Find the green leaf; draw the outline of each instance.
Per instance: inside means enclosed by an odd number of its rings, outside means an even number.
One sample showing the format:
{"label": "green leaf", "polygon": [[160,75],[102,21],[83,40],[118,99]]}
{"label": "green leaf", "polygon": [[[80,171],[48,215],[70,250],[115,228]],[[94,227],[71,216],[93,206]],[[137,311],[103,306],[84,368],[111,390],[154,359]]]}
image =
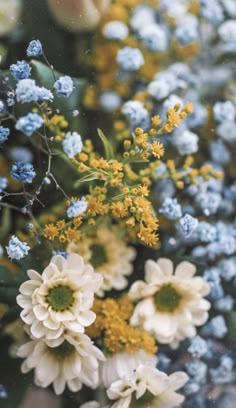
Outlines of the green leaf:
{"label": "green leaf", "polygon": [[91,173],[87,175],[86,175],[80,179],[75,182],[74,186],[75,188],[79,187],[80,183],[82,183],[95,180],[98,179],[98,172],[95,172]]}
{"label": "green leaf", "polygon": [[105,156],[107,160],[110,160],[114,158],[114,153],[113,148],[111,144],[107,138],[104,134],[101,129],[97,129],[98,133],[99,136],[103,144],[105,152]]}

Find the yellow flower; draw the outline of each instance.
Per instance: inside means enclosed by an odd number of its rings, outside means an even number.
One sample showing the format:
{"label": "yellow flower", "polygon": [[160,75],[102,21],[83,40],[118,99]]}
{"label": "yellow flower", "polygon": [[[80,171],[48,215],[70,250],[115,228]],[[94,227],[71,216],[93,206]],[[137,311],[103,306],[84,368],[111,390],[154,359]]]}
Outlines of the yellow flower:
{"label": "yellow flower", "polygon": [[164,154],[164,146],[158,141],[156,140],[152,143],[151,148],[151,149],[153,156],[158,158],[159,160]]}
{"label": "yellow flower", "polygon": [[53,240],[58,236],[59,232],[57,227],[53,224],[49,224],[45,226],[44,231],[44,236],[50,240]]}

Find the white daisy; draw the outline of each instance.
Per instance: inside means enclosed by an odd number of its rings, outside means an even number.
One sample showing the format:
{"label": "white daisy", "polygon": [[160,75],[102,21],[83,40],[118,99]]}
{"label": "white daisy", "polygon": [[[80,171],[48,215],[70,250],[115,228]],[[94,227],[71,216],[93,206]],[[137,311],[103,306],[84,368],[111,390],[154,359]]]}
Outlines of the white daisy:
{"label": "white daisy", "polygon": [[138,326],[149,332],[161,343],[170,343],[173,348],[177,347],[179,341],[187,337],[191,337],[196,334],[196,330],[195,326],[199,326],[207,322],[210,303],[202,297],[210,293],[210,285],[199,276],[195,277],[196,267],[192,264],[186,261],[182,262],[176,267],[175,275],[172,261],[164,258],[160,258],[157,263],[152,260],[147,261],[145,267],[145,281],[137,281],[130,287],[129,296],[134,300],[140,300],[135,307],[130,323],[135,326]]}
{"label": "white daisy", "polygon": [[32,335],[36,338],[40,338],[55,339],[60,337],[64,330],[68,330],[77,333],[84,332],[84,327],[91,325],[97,316],[89,309],[93,306],[94,294],[100,287],[102,283],[102,276],[94,272],[93,267],[84,263],[82,257],[76,254],[70,254],[67,259],[59,255],[53,257],[50,263],[45,269],[41,275],[33,270],[28,270],[27,272],[30,279],[22,284],[19,289],[21,294],[17,296],[17,302],[24,309],[21,313],[21,318],[30,328]]}
{"label": "white daisy", "polygon": [[107,391],[107,394],[110,400],[115,400],[115,403],[111,405],[111,408],[133,408],[137,407],[142,408],[170,408],[180,404],[184,401],[184,397],[176,392],[180,388],[188,381],[188,377],[186,373],[182,372],[175,372],[169,376],[166,374],[153,367],[143,365],[139,365],[136,370],[132,374],[113,383]]}
{"label": "white daisy", "polygon": [[147,366],[155,367],[157,363],[157,356],[148,354],[145,350],[140,350],[135,353],[120,352],[113,355],[111,357],[107,356],[105,361],[101,363],[100,367],[100,371],[101,381],[104,387],[107,388],[114,382],[121,378],[125,377],[134,371],[138,365],[143,364]]}
{"label": "white daisy", "polygon": [[95,237],[85,237],[78,243],[70,243],[66,250],[69,253],[78,253],[83,257],[84,261],[90,263],[94,267],[95,271],[103,275],[103,283],[98,294],[103,296],[104,292],[113,289],[120,290],[126,288],[128,284],[126,277],[132,273],[133,269],[132,261],[136,258],[136,252],[134,248],[126,245],[120,236],[120,232],[118,228],[114,227],[108,229],[108,227],[102,225],[99,226]]}
{"label": "white daisy", "polygon": [[98,360],[104,360],[105,358],[103,354],[93,343],[87,335],[81,333],[76,335],[64,335],[55,340],[33,340],[26,343],[19,348],[18,352],[18,356],[25,359],[21,367],[23,373],[28,372],[34,368],[34,380],[36,385],[45,388],[52,384],[56,394],[61,394],[67,385],[71,391],[76,392],[80,390],[83,384],[95,389],[99,385]]}

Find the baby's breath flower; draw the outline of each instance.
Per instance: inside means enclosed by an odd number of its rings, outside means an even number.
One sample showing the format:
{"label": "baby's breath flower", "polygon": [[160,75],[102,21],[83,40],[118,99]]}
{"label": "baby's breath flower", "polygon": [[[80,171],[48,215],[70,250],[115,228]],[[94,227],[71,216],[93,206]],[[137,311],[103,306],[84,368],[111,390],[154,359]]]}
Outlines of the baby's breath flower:
{"label": "baby's breath flower", "polygon": [[85,197],[83,197],[79,200],[72,200],[67,210],[67,216],[70,218],[76,217],[82,214],[87,210],[88,204],[88,203]]}
{"label": "baby's breath flower", "polygon": [[15,236],[12,236],[6,248],[8,256],[12,259],[19,260],[25,257],[28,253],[30,249],[26,242],[22,242],[20,239]]}
{"label": "baby's breath flower", "polygon": [[64,152],[68,155],[69,158],[73,158],[74,156],[82,151],[83,145],[81,137],[77,132],[68,132],[67,134],[66,132],[65,138],[62,143],[63,148]]}
{"label": "baby's breath flower", "polygon": [[72,79],[68,76],[62,76],[64,77],[60,77],[54,84],[54,89],[56,90],[56,94],[59,96],[65,97],[69,97],[73,91],[74,88]]}
{"label": "baby's breath flower", "polygon": [[27,50],[27,56],[30,57],[35,57],[40,56],[43,52],[42,45],[40,41],[41,40],[32,40],[29,44]]}

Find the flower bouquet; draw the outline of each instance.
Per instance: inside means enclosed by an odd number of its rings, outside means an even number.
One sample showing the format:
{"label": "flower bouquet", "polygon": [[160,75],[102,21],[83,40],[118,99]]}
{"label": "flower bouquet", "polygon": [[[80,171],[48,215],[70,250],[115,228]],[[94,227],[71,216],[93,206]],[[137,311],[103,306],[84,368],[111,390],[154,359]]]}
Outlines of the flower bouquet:
{"label": "flower bouquet", "polygon": [[236,404],[236,314],[235,305],[236,283],[236,190],[234,157],[236,152],[236,83],[235,70],[236,40],[236,5],[234,0],[41,0],[0,0],[0,238],[1,242],[0,265],[0,398],[2,408],[54,407],[107,408],[234,408]]}

